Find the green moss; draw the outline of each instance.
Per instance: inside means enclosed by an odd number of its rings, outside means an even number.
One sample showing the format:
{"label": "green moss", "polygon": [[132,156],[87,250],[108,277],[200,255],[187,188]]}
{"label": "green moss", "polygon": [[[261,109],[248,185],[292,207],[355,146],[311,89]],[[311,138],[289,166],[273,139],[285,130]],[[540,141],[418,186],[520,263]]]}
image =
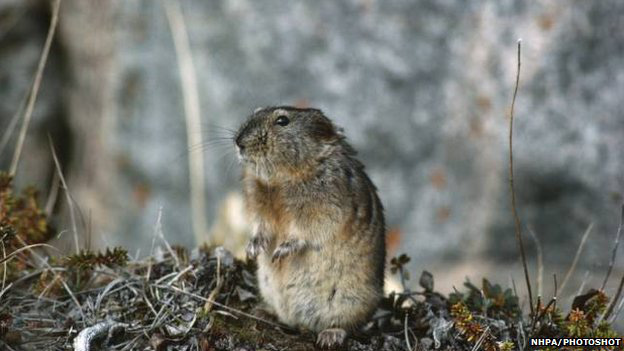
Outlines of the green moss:
{"label": "green moss", "polygon": [[[34,188],[29,187],[24,190],[21,195],[15,194],[12,188],[12,177],[6,172],[0,171],[0,240],[2,241],[6,255],[10,254],[23,246],[18,237],[26,244],[37,244],[46,242],[52,238],[54,232],[48,223],[47,219],[43,210],[39,207],[38,198],[38,193]],[[23,263],[28,261],[24,259],[15,259],[8,261],[7,268],[7,277],[9,281],[15,279],[17,274],[26,268],[25,263]],[[0,266],[0,275],[3,275],[4,266]],[[18,255],[24,258],[27,252]]]}

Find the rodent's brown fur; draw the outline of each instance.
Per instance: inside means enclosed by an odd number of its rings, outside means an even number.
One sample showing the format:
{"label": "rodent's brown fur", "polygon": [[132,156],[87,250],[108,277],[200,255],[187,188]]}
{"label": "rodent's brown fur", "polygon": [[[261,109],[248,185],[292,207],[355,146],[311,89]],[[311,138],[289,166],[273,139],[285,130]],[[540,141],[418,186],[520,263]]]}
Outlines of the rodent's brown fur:
{"label": "rodent's brown fur", "polygon": [[[383,293],[385,254],[385,229],[383,209],[375,187],[364,171],[364,167],[355,157],[355,152],[337,127],[319,110],[288,107],[271,107],[258,110],[242,125],[236,136],[236,143],[243,166],[243,181],[246,204],[254,229],[248,249],[249,256],[258,258],[258,278],[261,295],[283,323],[319,332],[319,343],[326,345],[344,340],[345,331],[352,331],[365,323],[374,311]],[[276,120],[285,116],[289,121],[287,125],[279,125]]]}

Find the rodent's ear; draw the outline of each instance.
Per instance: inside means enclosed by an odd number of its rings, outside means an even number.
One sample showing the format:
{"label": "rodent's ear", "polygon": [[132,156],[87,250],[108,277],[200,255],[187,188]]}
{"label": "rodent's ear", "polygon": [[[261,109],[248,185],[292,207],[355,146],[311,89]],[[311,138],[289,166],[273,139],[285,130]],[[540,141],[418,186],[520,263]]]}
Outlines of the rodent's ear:
{"label": "rodent's ear", "polygon": [[323,116],[323,117],[316,119],[315,120],[312,126],[312,133],[314,137],[320,140],[325,141],[330,141],[335,139],[339,137],[339,131],[335,126],[330,120]]}

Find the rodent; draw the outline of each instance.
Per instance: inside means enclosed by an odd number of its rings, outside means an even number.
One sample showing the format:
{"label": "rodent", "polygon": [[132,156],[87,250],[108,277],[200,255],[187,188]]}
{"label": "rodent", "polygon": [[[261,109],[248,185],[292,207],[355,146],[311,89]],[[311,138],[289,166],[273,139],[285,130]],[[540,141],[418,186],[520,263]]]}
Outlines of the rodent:
{"label": "rodent", "polygon": [[234,138],[239,157],[243,167],[243,186],[246,208],[252,224],[252,235],[247,248],[248,257],[257,259],[257,277],[261,296],[281,322],[293,327],[308,329],[318,334],[317,343],[321,346],[333,346],[342,344],[348,334],[363,325],[373,314],[383,294],[385,259],[385,228],[384,211],[375,186],[365,172],[363,164],[356,159],[356,153],[340,129],[318,109],[279,106],[258,109],[242,124]]}

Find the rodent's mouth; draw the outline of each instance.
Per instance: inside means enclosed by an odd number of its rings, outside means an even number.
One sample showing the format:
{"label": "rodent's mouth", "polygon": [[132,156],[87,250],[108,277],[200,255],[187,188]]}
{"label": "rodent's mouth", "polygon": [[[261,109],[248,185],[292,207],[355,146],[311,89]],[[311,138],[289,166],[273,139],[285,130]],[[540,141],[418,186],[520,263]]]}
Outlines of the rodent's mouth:
{"label": "rodent's mouth", "polygon": [[240,163],[247,164],[255,164],[255,162],[245,153],[243,148],[240,148],[237,144],[236,146],[237,156]]}
{"label": "rodent's mouth", "polygon": [[235,145],[237,153],[237,156],[240,162],[244,161],[243,160],[243,157],[241,148],[237,145]]}

